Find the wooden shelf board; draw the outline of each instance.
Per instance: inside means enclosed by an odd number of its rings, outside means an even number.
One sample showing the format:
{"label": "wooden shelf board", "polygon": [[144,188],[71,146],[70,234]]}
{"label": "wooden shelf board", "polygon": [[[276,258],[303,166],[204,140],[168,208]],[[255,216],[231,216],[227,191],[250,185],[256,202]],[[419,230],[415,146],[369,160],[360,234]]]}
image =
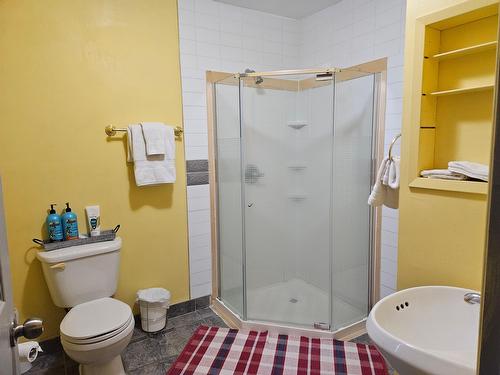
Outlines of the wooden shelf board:
{"label": "wooden shelf board", "polygon": [[419,177],[412,181],[409,186],[413,188],[419,188],[435,190],[450,191],[467,193],[487,195],[488,191],[488,183],[484,182],[472,181],[461,181],[438,179],[425,178]]}
{"label": "wooden shelf board", "polygon": [[438,91],[429,93],[429,95],[435,96],[439,96],[452,95],[466,93],[476,92],[490,90],[494,88],[494,84],[490,84],[484,85],[470,87],[460,88],[448,90]]}
{"label": "wooden shelf board", "polygon": [[459,49],[445,52],[433,55],[431,59],[438,60],[442,60],[447,59],[456,58],[467,55],[481,52],[494,49],[497,47],[497,41],[493,41],[480,44]]}

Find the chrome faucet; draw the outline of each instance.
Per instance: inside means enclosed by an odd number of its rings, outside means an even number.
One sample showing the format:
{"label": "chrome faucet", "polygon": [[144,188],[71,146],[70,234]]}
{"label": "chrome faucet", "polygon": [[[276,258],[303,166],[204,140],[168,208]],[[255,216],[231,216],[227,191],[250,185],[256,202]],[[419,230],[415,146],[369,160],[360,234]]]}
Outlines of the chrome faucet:
{"label": "chrome faucet", "polygon": [[480,293],[470,292],[471,293],[466,293],[464,296],[464,301],[470,304],[479,304],[481,300],[481,296]]}

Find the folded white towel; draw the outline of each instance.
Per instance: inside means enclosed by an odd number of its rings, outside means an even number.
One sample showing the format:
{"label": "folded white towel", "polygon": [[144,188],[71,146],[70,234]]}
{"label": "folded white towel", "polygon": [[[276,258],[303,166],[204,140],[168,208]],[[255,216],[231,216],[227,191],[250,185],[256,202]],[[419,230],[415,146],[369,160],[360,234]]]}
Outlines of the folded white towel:
{"label": "folded white towel", "polygon": [[399,188],[399,165],[400,161],[398,157],[394,157],[391,159],[385,158],[382,162],[379,168],[374,186],[368,200],[368,204],[375,207],[379,206],[383,204],[388,207],[393,208],[398,208]]}
{"label": "folded white towel", "polygon": [[467,161],[452,161],[448,163],[448,168],[451,172],[460,173],[471,178],[478,179],[484,181],[488,181],[489,169],[488,165]]}
{"label": "folded white towel", "polygon": [[166,151],[165,138],[166,140],[166,129],[165,125],[161,123],[151,122],[142,122],[141,125],[146,147],[146,153],[148,156],[155,155],[165,155]]}
{"label": "folded white towel", "polygon": [[458,173],[453,172],[447,169],[433,169],[429,170],[422,170],[420,174],[422,177],[434,179],[456,180],[465,180],[468,178],[464,174]]}
{"label": "folded white towel", "polygon": [[146,152],[148,156],[155,155],[165,155],[165,159],[175,159],[175,136],[174,127],[160,123],[151,123],[143,122],[141,125],[142,130],[146,144]]}
{"label": "folded white towel", "polygon": [[[168,152],[168,148],[165,149],[166,154],[153,155],[149,156],[146,153],[146,144],[141,125],[136,124],[128,126],[128,150],[127,161],[134,162],[134,173],[137,186],[153,185],[167,183],[172,183],[176,181],[175,158],[167,158],[167,154],[172,154]],[[175,147],[174,154],[175,156]]]}

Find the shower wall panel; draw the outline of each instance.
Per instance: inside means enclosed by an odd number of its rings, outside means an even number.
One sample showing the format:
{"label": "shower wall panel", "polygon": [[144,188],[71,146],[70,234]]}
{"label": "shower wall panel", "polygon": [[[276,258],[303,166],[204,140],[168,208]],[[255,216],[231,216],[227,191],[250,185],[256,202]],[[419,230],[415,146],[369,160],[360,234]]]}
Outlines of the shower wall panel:
{"label": "shower wall panel", "polygon": [[218,193],[223,199],[218,200],[219,239],[220,294],[225,303],[241,316],[243,316],[243,221],[241,175],[239,110],[239,93],[238,86],[222,84],[217,84],[215,92],[215,104],[217,128],[216,134]]}

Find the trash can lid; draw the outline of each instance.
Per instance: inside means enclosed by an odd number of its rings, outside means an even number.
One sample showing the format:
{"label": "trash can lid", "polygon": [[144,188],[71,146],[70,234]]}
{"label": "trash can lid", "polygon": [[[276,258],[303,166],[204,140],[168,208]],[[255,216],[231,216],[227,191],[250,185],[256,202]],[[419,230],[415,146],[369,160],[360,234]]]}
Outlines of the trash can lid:
{"label": "trash can lid", "polygon": [[146,289],[142,289],[137,292],[137,299],[141,301],[150,302],[152,303],[157,302],[169,302],[171,295],[169,291],[163,288],[150,288]]}

